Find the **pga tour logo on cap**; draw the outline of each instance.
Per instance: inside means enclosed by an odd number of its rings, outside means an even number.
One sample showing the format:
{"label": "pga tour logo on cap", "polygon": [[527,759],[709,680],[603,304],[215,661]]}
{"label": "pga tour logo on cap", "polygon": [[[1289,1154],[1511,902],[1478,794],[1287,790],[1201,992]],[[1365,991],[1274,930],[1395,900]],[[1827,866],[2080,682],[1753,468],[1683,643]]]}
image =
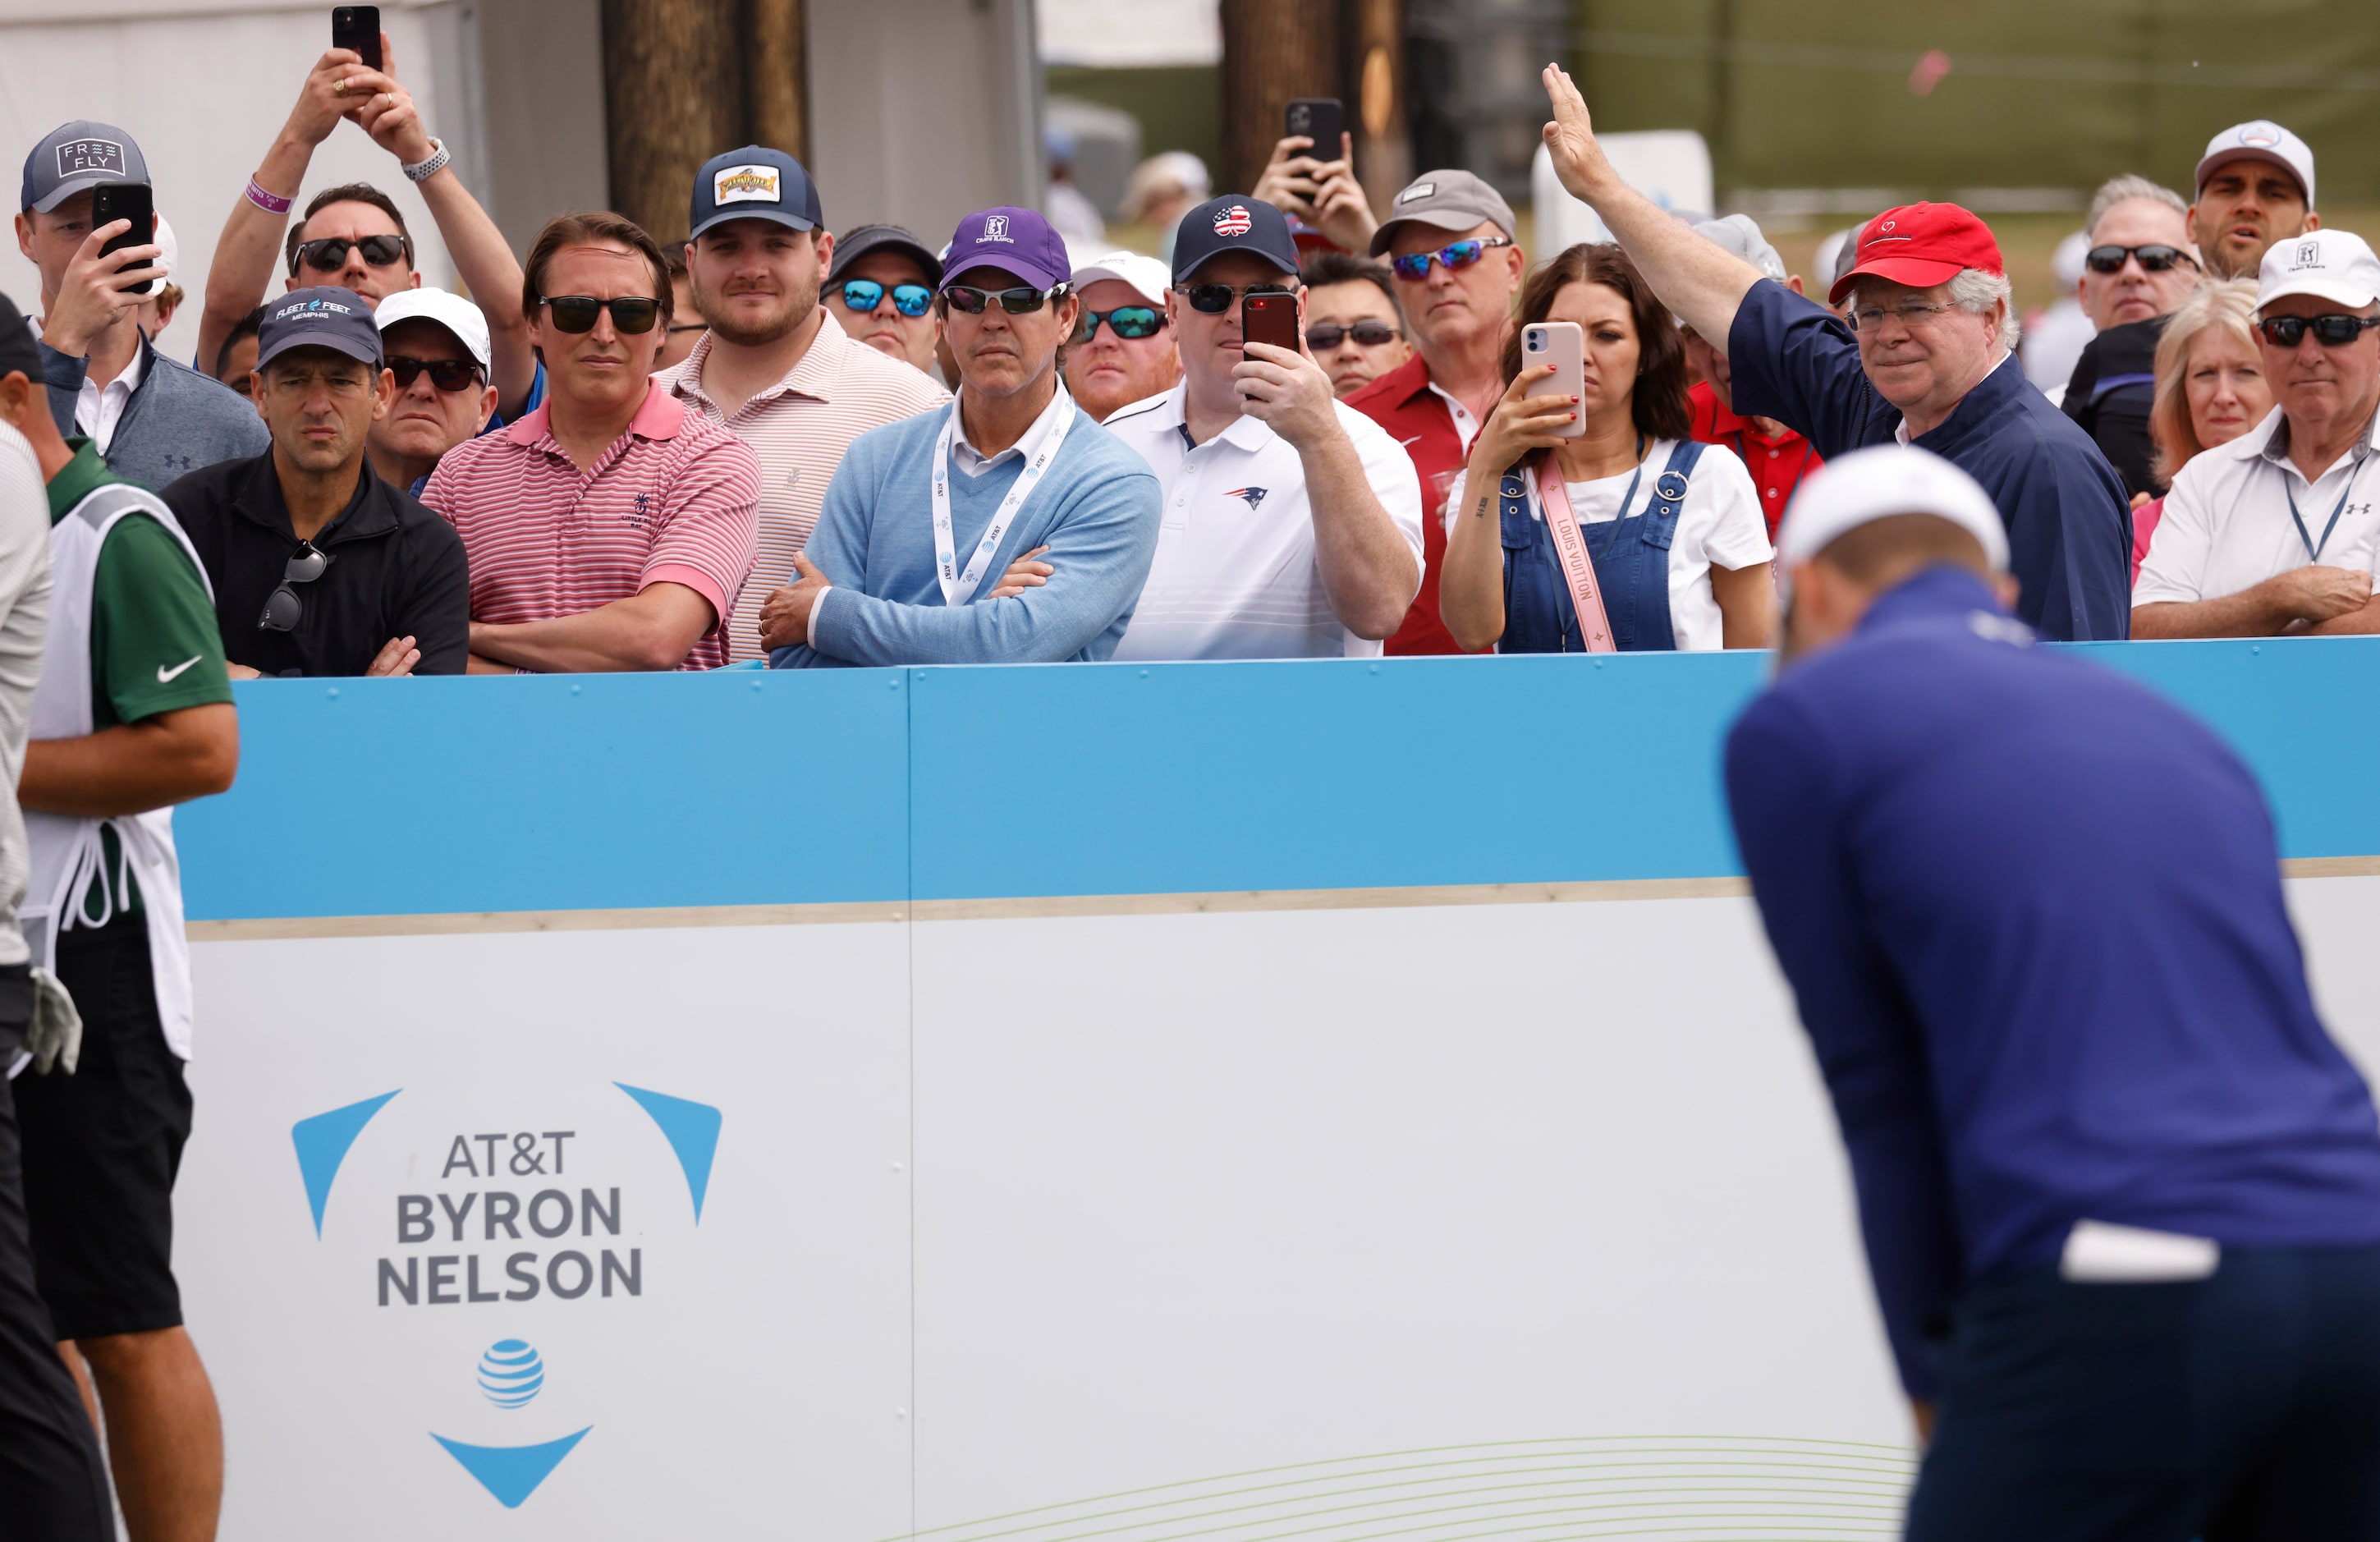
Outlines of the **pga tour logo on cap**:
{"label": "pga tour logo on cap", "polygon": [[749,164],[722,168],[714,175],[714,205],[747,201],[780,202],[780,171],[774,166]]}
{"label": "pga tour logo on cap", "polygon": [[2291,267],[2292,272],[2323,267],[2320,243],[2313,241],[2301,241],[2295,247]]}
{"label": "pga tour logo on cap", "polygon": [[987,216],[982,236],[983,240],[1014,244],[1008,233],[1009,221],[1007,215],[994,214]]}
{"label": "pga tour logo on cap", "polygon": [[1216,215],[1212,226],[1219,236],[1236,237],[1247,234],[1252,228],[1252,219],[1247,209],[1243,205],[1234,204]]}
{"label": "pga tour logo on cap", "polygon": [[2268,121],[2260,120],[2243,126],[2238,130],[2237,139],[2243,147],[2269,149],[2277,146],[2281,141],[2283,131],[2279,127]]}
{"label": "pga tour logo on cap", "polygon": [[61,143],[55,150],[58,175],[61,178],[93,171],[127,175],[124,148],[119,142],[95,139],[82,139]]}

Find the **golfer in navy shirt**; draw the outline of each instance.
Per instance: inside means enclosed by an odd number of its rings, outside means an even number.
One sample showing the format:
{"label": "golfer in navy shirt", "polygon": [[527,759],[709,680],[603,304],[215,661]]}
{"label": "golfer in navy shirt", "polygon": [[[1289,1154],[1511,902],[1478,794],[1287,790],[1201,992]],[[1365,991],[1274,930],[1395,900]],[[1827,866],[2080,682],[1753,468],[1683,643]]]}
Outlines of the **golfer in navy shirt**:
{"label": "golfer in navy shirt", "polygon": [[2365,1085],[2318,1022],[2281,891],[2272,823],[2253,777],[2213,733],[2139,684],[2050,649],[2008,614],[2005,532],[1980,486],[1924,450],[1885,446],[1832,460],[1797,492],[1780,532],[1787,613],[1784,671],[1730,732],[1725,774],[1740,846],[1764,920],[1818,1057],[1851,1158],[1873,1280],[1902,1382],[1933,1438],[1908,1514],[1911,1538],[2172,1542],[2380,1537],[2380,1124]]}
{"label": "golfer in navy shirt", "polygon": [[1702,338],[1726,340],[1735,411],[1774,419],[1803,433],[1827,460],[1864,445],[1912,442],[1957,464],[1983,486],[2002,519],[2019,587],[2014,613],[2048,637],[2107,640],[2129,636],[2131,513],[2121,481],[2090,438],[2028,383],[2011,352],[2018,332],[2000,252],[1984,222],[1957,205],[1917,204],[1885,212],[1858,233],[1857,263],[1833,284],[1831,304],[1855,297],[1856,333],[1830,310],[1777,285],[1628,187],[1596,143],[1585,105],[1566,73],[1549,65],[1545,75],[1556,118],[1544,128],[1553,164],[1566,190],[1592,205],[1663,301]]}

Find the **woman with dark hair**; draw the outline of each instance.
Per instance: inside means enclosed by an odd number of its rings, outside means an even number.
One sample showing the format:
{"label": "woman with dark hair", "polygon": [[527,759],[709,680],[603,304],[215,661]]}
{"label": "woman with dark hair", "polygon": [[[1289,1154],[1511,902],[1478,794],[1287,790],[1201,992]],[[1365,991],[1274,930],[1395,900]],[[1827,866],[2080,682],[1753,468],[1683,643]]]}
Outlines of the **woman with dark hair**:
{"label": "woman with dark hair", "polygon": [[[1449,540],[1440,587],[1440,616],[1463,647],[1512,652],[1704,650],[1768,647],[1776,609],[1767,523],[1751,477],[1731,450],[1692,442],[1684,354],[1667,312],[1617,244],[1572,246],[1530,277],[1502,360],[1508,389],[1477,435],[1444,505]],[[1523,368],[1523,331],[1544,322],[1577,323],[1585,335],[1583,395],[1530,395],[1555,370],[1549,363]],[[1574,420],[1585,425],[1575,438],[1558,433]]]}

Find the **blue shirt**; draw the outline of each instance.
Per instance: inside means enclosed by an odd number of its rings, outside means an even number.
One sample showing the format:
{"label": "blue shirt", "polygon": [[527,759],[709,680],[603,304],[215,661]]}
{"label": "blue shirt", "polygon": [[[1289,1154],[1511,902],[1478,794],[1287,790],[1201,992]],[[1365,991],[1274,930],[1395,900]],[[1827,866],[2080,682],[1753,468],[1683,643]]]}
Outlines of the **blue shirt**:
{"label": "blue shirt", "polygon": [[[869,431],[853,440],[825,493],[820,516],[804,553],[836,586],[822,595],[809,623],[810,644],[772,650],[771,668],[1106,661],[1123,634],[1154,559],[1162,509],[1158,478],[1139,456],[1077,408],[1062,445],[994,553],[972,601],[955,608],[945,605],[937,573],[930,484],[933,446],[954,403]],[[972,477],[954,467],[950,478],[953,535],[960,552],[977,545],[1026,463],[1011,454]],[[987,599],[1005,567],[1023,552],[1042,546],[1054,571],[1043,586],[1006,600]]]}
{"label": "blue shirt", "polygon": [[2367,1087],[2318,1022],[2283,899],[2272,822],[2253,776],[2212,732],[2138,683],[2030,642],[1972,573],[1938,565],[1880,596],[1851,638],[1787,670],[1730,733],[1726,782],[1742,859],[1833,1100],[1852,1166],[1871,1270],[1901,1377],[1912,1396],[1933,1395],[1932,1326],[1965,1282],[2056,1259],[2072,1223],[2083,1218],[2267,1247],[2380,1243],[2380,1127]]}
{"label": "blue shirt", "polygon": [[[2026,381],[2013,360],[2005,360],[1964,396],[1944,422],[1911,442],[1948,459],[1973,476],[1997,505],[2008,528],[2011,573],[2020,582],[2016,615],[2046,637],[2067,641],[2128,638],[2131,610],[2131,512],[2121,481],[2090,438]],[[1728,339],[1734,408],[1741,415],[1771,417],[1804,434],[1827,460],[1860,447],[1893,442],[1903,415],[1877,394],[1861,366],[1855,336],[1834,312],[1774,283],[1758,283],[1743,297]]]}

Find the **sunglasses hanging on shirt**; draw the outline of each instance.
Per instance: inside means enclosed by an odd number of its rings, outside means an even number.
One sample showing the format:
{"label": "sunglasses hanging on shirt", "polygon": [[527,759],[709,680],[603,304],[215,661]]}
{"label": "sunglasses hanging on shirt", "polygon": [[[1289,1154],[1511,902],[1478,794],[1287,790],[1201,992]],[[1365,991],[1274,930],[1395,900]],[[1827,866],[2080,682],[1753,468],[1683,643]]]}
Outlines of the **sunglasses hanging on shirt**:
{"label": "sunglasses hanging on shirt", "polygon": [[[881,304],[887,292],[885,285],[874,280],[855,279],[845,281],[841,286],[843,301],[848,310],[860,313],[873,312]],[[925,316],[930,306],[933,292],[926,286],[915,283],[892,285],[890,292],[896,310],[902,316],[913,318]]]}
{"label": "sunglasses hanging on shirt", "polygon": [[375,235],[358,238],[329,237],[303,242],[295,249],[290,266],[293,274],[300,263],[319,272],[334,273],[345,267],[350,249],[358,250],[369,266],[386,267],[410,261],[408,245],[404,237],[393,235]]}
{"label": "sunglasses hanging on shirt", "polygon": [[621,334],[638,334],[650,331],[660,317],[659,300],[642,296],[604,298],[584,296],[545,297],[541,302],[548,310],[555,327],[567,334],[583,334],[593,330],[600,313],[608,308],[614,328]]}
{"label": "sunglasses hanging on shirt", "polygon": [[287,562],[283,581],[269,595],[257,626],[261,630],[289,632],[297,629],[305,611],[296,586],[313,582],[323,576],[331,558],[310,541],[300,541],[298,549]]}

